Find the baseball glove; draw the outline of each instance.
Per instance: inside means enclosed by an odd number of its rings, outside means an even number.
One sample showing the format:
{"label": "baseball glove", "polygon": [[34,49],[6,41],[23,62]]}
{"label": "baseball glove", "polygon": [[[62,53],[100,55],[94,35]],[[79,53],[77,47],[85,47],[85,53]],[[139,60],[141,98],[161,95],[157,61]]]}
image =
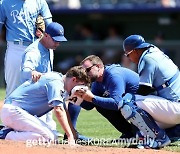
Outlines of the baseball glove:
{"label": "baseball glove", "polygon": [[36,26],[36,28],[40,30],[42,32],[46,31],[45,30],[45,23],[44,18],[40,15],[39,14],[36,20],[36,24],[35,22]]}

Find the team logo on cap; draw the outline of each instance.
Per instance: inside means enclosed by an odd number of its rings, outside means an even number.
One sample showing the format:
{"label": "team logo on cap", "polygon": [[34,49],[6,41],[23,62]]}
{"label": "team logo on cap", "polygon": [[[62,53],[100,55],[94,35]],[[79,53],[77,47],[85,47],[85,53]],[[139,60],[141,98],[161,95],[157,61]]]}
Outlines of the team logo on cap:
{"label": "team logo on cap", "polygon": [[60,30],[60,34],[63,35],[64,35],[63,32],[63,30]]}

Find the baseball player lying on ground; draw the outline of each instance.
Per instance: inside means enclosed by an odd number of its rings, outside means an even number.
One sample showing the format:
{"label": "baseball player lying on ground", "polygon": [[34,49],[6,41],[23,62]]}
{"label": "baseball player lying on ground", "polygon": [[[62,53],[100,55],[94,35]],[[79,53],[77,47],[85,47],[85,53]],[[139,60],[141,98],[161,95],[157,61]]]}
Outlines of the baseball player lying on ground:
{"label": "baseball player lying on ground", "polygon": [[66,113],[66,109],[64,104],[65,96],[65,89],[68,94],[76,85],[89,85],[89,79],[86,72],[83,68],[79,66],[75,66],[68,71],[64,77],[61,73],[52,72],[46,73],[42,75],[40,79],[36,82],[29,80],[24,83],[16,89],[10,96],[5,99],[5,103],[2,108],[1,115],[1,120],[5,126],[10,127],[1,130],[0,137],[2,139],[22,141],[25,141],[29,139],[41,139],[49,141],[50,140],[54,141],[56,138],[51,129],[48,128],[47,124],[46,124],[38,118],[53,109],[58,120],[66,134],[68,138],[68,143],[73,144],[75,143],[73,135],[74,130],[72,128],[71,123],[68,119]]}

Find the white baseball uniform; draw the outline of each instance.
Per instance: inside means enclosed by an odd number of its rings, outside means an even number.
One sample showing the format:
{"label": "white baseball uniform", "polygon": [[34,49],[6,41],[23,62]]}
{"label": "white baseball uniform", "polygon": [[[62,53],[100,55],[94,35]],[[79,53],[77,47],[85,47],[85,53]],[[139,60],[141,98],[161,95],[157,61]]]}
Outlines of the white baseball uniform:
{"label": "white baseball uniform", "polygon": [[56,106],[60,106],[64,105],[64,87],[63,76],[60,74],[55,72],[51,72],[45,74],[35,83],[30,80],[25,82],[11,93],[5,100],[5,103],[2,108],[1,113],[1,119],[4,125],[14,129],[14,130],[7,134],[5,139],[26,141],[28,139],[39,139],[39,138],[47,140],[54,140],[56,137],[48,126],[42,121],[38,117],[43,115],[50,111]]}
{"label": "white baseball uniform", "polygon": [[6,32],[7,48],[5,58],[5,80],[7,85],[6,88],[6,94],[7,96],[19,85],[20,81],[20,71],[21,61],[22,55],[27,46],[33,42],[36,38],[35,34],[36,28],[35,23],[37,18],[39,14],[41,14],[45,20],[46,25],[47,25],[52,22],[52,16],[47,3],[45,0],[12,0],[1,0],[0,3],[0,32],[1,34],[2,27],[4,24],[6,28]]}
{"label": "white baseball uniform", "polygon": [[136,102],[138,106],[146,111],[158,122],[159,122],[162,128],[168,128],[177,124],[180,124],[180,74],[178,68],[168,56],[166,55],[155,46],[152,46],[144,52],[140,58],[138,65],[138,72],[140,75],[140,85],[144,85],[148,86],[153,87],[157,90],[157,96],[147,95],[149,96],[137,96],[137,102]]}

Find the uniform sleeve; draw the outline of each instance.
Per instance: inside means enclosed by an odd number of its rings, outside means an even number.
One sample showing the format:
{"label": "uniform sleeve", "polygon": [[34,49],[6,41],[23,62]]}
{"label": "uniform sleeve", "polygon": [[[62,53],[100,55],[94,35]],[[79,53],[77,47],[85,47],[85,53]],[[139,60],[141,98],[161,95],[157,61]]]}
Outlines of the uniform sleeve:
{"label": "uniform sleeve", "polygon": [[155,61],[151,58],[147,56],[146,55],[143,59],[143,62],[142,60],[141,65],[143,65],[140,72],[139,73],[140,79],[140,83],[138,84],[143,85],[147,86],[152,87],[154,78],[154,75],[156,71],[156,61]]}
{"label": "uniform sleeve", "polygon": [[46,26],[47,25],[51,23],[52,21],[52,15],[50,11],[49,7],[46,1],[47,0],[41,0],[41,12],[40,13],[43,17],[45,21]]}
{"label": "uniform sleeve", "polygon": [[23,57],[22,59],[21,70],[21,82],[23,82],[27,80],[31,79],[31,73],[34,69],[35,71],[36,66],[38,65],[37,58],[38,56],[34,53],[36,52],[26,52]]}
{"label": "uniform sleeve", "polygon": [[83,101],[80,106],[84,109],[87,110],[92,110],[94,108],[94,104],[86,101]]}
{"label": "uniform sleeve", "polygon": [[95,91],[92,91],[95,96],[93,102],[96,105],[106,109],[114,110],[118,110],[118,105],[122,98],[122,94],[125,93],[125,82],[123,78],[119,77],[119,74],[114,74],[106,80],[108,81],[107,89],[109,93],[109,96],[108,97],[102,96],[104,97],[100,97],[103,95],[100,96],[96,94],[99,92]]}
{"label": "uniform sleeve", "polygon": [[48,82],[46,86],[48,101],[48,103],[49,105],[54,107],[59,105],[60,103],[64,102],[64,88],[63,90],[64,85],[63,82],[62,82],[59,80],[55,80]]}
{"label": "uniform sleeve", "polygon": [[4,10],[2,1],[0,1],[0,33],[1,35],[3,25],[5,24],[6,16],[5,15],[5,11]]}

